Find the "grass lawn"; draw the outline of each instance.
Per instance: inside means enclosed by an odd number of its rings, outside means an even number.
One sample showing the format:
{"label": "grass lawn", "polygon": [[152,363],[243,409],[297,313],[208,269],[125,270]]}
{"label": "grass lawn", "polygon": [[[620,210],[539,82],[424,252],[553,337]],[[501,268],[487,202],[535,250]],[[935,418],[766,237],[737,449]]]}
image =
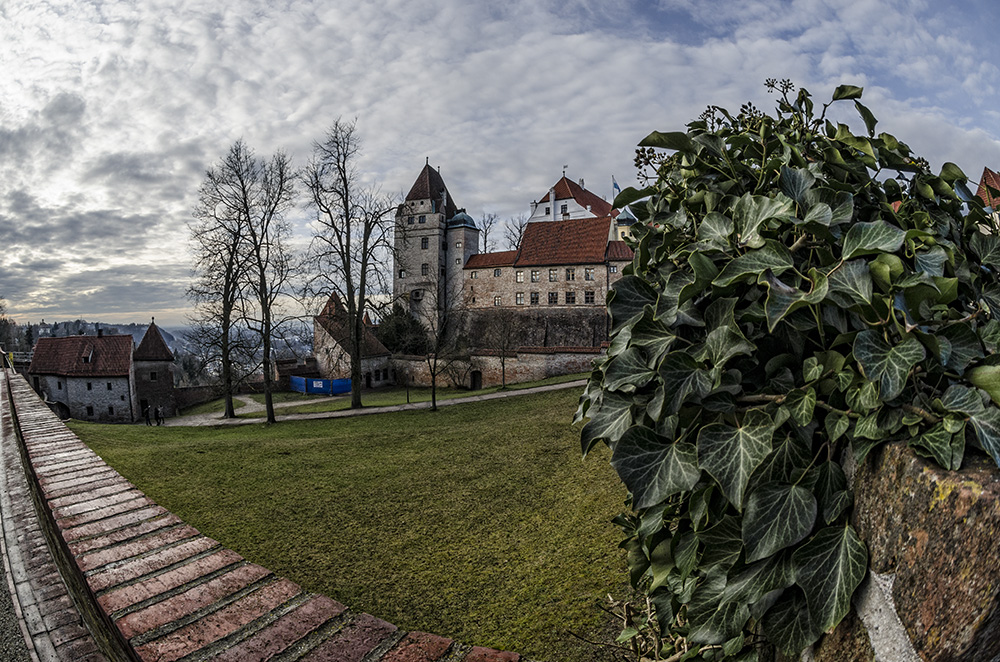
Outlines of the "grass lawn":
{"label": "grass lawn", "polygon": [[595,606],[607,594],[624,595],[624,561],[617,547],[621,536],[609,520],[621,509],[624,490],[600,450],[581,462],[577,429],[569,425],[579,392],[570,389],[427,411],[416,411],[352,418],[219,428],[120,426],[74,423],[71,428],[104,458],[151,497],[194,526],[252,560],[313,590],[406,628],[442,634],[467,643],[521,652],[530,658],[548,662],[605,660],[606,654],[568,634],[611,642],[617,632]]}

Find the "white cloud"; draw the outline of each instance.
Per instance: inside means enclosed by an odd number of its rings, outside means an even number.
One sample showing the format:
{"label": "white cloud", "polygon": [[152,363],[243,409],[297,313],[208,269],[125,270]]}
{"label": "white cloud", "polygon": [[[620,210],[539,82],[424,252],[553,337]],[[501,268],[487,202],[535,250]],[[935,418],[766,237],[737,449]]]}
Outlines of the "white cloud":
{"label": "white cloud", "polygon": [[[663,0],[656,6],[637,0],[520,0],[511,3],[405,0],[353,3],[312,0],[182,0],[7,0],[0,9],[0,68],[0,237],[17,257],[0,257],[0,292],[19,316],[79,308],[72,290],[73,274],[100,268],[82,314],[97,318],[114,305],[157,314],[182,310],[187,264],[186,225],[204,170],[241,136],[262,155],[284,147],[301,163],[334,118],[356,118],[365,143],[363,169],[386,190],[406,192],[427,156],[440,167],[454,197],[472,213],[518,214],[557,179],[564,164],[598,194],[610,195],[610,175],[626,186],[631,178],[634,144],[651,130],[679,130],[709,103],[735,108],[748,99],[767,110],[774,104],[761,85],[767,77],[790,78],[822,101],[840,82],[866,85],[865,102],[890,130],[935,164],[953,160],[975,179],[984,164],[1000,165],[995,104],[1000,71],[980,53],[986,30],[937,3],[859,0],[843,3],[807,0],[741,2]],[[133,278],[140,265],[151,265],[156,281]],[[139,283],[102,297],[118,282]]]}

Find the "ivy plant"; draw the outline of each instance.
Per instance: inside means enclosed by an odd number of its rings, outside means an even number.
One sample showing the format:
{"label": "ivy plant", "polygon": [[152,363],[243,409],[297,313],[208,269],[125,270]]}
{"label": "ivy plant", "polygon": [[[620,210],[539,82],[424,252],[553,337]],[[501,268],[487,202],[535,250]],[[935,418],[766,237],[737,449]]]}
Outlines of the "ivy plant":
{"label": "ivy plant", "polygon": [[[1000,242],[994,221],[968,189],[966,175],[950,162],[937,174],[892,134],[876,133],[877,119],[860,101],[861,87],[840,85],[829,102],[816,109],[808,91],[785,81],[767,81],[778,102],[773,117],[746,103],[737,115],[712,106],[683,132],[651,133],[636,150],[643,188],[622,191],[614,205],[629,205],[640,221],[633,228],[634,260],[607,296],[613,334],[607,355],[596,364],[578,409],[584,455],[601,441],[612,449],[611,463],[628,489],[630,511],[619,517],[632,583],[647,593],[660,630],[655,655],[677,660],[756,660],[765,639],[793,655],[841,622],[867,569],[867,548],[849,522],[853,497],[842,464],[851,457],[859,463],[878,445],[898,439],[946,469],[958,469],[971,445],[1000,460],[1000,411],[989,394],[1000,396],[1000,274]],[[865,126],[861,133],[825,117],[832,103],[853,104]]]}

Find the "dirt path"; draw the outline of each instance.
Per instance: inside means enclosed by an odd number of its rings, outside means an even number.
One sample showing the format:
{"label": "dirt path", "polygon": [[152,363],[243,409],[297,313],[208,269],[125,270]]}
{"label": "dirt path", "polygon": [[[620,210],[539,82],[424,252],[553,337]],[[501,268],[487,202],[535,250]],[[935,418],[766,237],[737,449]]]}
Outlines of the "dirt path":
{"label": "dirt path", "polygon": [[[328,419],[410,410],[429,409],[431,405],[430,401],[405,404],[369,407],[327,412],[279,415],[280,409],[305,404],[301,401],[274,404],[277,421]],[[586,379],[522,389],[513,389],[486,394],[457,398],[438,400],[438,408],[442,407],[509,397],[569,388],[583,388],[586,384]],[[167,420],[167,425],[176,426],[218,426],[260,424],[264,422],[262,418],[244,418],[224,419],[221,413],[212,413],[197,415],[176,417]],[[237,414],[260,412],[265,411],[265,406],[245,396],[233,396],[241,404],[235,408]],[[342,399],[349,396],[334,396],[307,401],[311,404]]]}

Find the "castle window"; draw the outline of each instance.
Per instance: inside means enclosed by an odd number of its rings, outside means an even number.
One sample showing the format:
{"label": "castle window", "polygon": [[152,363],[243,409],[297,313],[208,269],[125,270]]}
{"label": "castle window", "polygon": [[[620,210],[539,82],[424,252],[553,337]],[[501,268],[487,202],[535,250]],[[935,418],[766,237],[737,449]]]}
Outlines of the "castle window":
{"label": "castle window", "polygon": [[551,211],[551,208],[549,207],[545,207],[545,214],[546,216],[550,215]]}
{"label": "castle window", "polygon": [[94,414],[94,410],[93,406],[87,406],[86,409],[86,415],[91,418]]}
{"label": "castle window", "polygon": [[112,390],[112,384],[111,382],[107,382],[106,387],[108,391]]}
{"label": "castle window", "polygon": [[418,223],[422,224],[426,223],[426,216],[422,215],[420,215],[418,219]]}
{"label": "castle window", "polygon": [[429,275],[429,264],[424,262],[421,266],[421,275],[425,276]]}
{"label": "castle window", "polygon": [[152,381],[157,381],[157,372],[152,370],[149,374],[149,380]]}
{"label": "castle window", "polygon": [[595,304],[595,294],[593,290],[586,290],[584,294],[584,303],[589,304]]}
{"label": "castle window", "polygon": [[516,271],[516,279],[515,277],[516,282],[521,283],[525,282],[524,281],[524,272],[523,270],[520,270]]}
{"label": "castle window", "polygon": [[400,269],[399,272],[399,279],[403,279],[407,277],[407,273],[404,269]]}
{"label": "castle window", "polygon": [[538,305],[539,303],[539,293],[537,292],[532,292],[531,291],[529,300],[531,305]]}
{"label": "castle window", "polygon": [[462,243],[461,241],[457,241],[455,244],[455,248],[459,249],[462,248]]}
{"label": "castle window", "polygon": [[57,381],[57,388],[58,390],[62,390],[62,383],[61,381]]}
{"label": "castle window", "polygon": [[429,245],[429,240],[427,237],[423,237],[422,239],[421,237],[421,249],[425,250],[428,249]]}
{"label": "castle window", "polygon": [[562,204],[560,208],[560,213],[564,216],[568,216],[568,205],[566,204]]}
{"label": "castle window", "polygon": [[495,269],[494,270],[494,277],[500,277],[502,272],[502,270],[498,268],[497,268]]}
{"label": "castle window", "polygon": [[423,291],[418,289],[417,290],[413,290],[411,294],[411,298],[415,301],[420,301],[423,297]]}
{"label": "castle window", "polygon": [[92,384],[91,382],[87,382],[86,385],[88,391],[92,390]]}
{"label": "castle window", "polygon": [[609,270],[610,273],[617,273],[618,269],[617,265],[610,265]]}
{"label": "castle window", "polygon": [[566,268],[566,280],[569,281],[574,281],[575,279],[575,269],[573,268]]}
{"label": "castle window", "polygon": [[567,305],[571,304],[575,304],[576,302],[575,292],[570,291],[565,293],[565,302]]}
{"label": "castle window", "polygon": [[500,306],[502,301],[500,296],[498,295],[494,297],[494,300],[493,305],[496,306]]}
{"label": "castle window", "polygon": [[548,303],[551,305],[556,305],[558,302],[558,292],[548,292]]}
{"label": "castle window", "polygon": [[477,279],[478,277],[478,272],[476,271],[472,271],[470,274],[470,279]]}
{"label": "castle window", "polygon": [[515,303],[518,305],[523,305],[524,303],[524,294],[523,292],[519,292],[515,294]]}
{"label": "castle window", "polygon": [[594,268],[590,267],[586,267],[588,268],[585,268],[585,280],[589,281],[593,281],[594,279]]}
{"label": "castle window", "polygon": [[112,416],[114,415],[114,407],[110,405],[108,407],[108,414]]}
{"label": "castle window", "polygon": [[557,280],[557,269],[549,269],[548,276],[549,283],[550,282],[556,282]]}
{"label": "castle window", "polygon": [[462,259],[460,258],[456,258],[455,260],[455,264],[460,265],[461,265],[462,261]]}
{"label": "castle window", "polygon": [[413,224],[414,222],[414,216],[410,215],[412,216],[408,216],[407,220],[407,224]]}
{"label": "castle window", "polygon": [[121,395],[120,398],[121,401],[125,401],[125,396],[123,395]]}
{"label": "castle window", "polygon": [[531,270],[531,282],[539,282],[540,278],[540,274],[539,270]]}

